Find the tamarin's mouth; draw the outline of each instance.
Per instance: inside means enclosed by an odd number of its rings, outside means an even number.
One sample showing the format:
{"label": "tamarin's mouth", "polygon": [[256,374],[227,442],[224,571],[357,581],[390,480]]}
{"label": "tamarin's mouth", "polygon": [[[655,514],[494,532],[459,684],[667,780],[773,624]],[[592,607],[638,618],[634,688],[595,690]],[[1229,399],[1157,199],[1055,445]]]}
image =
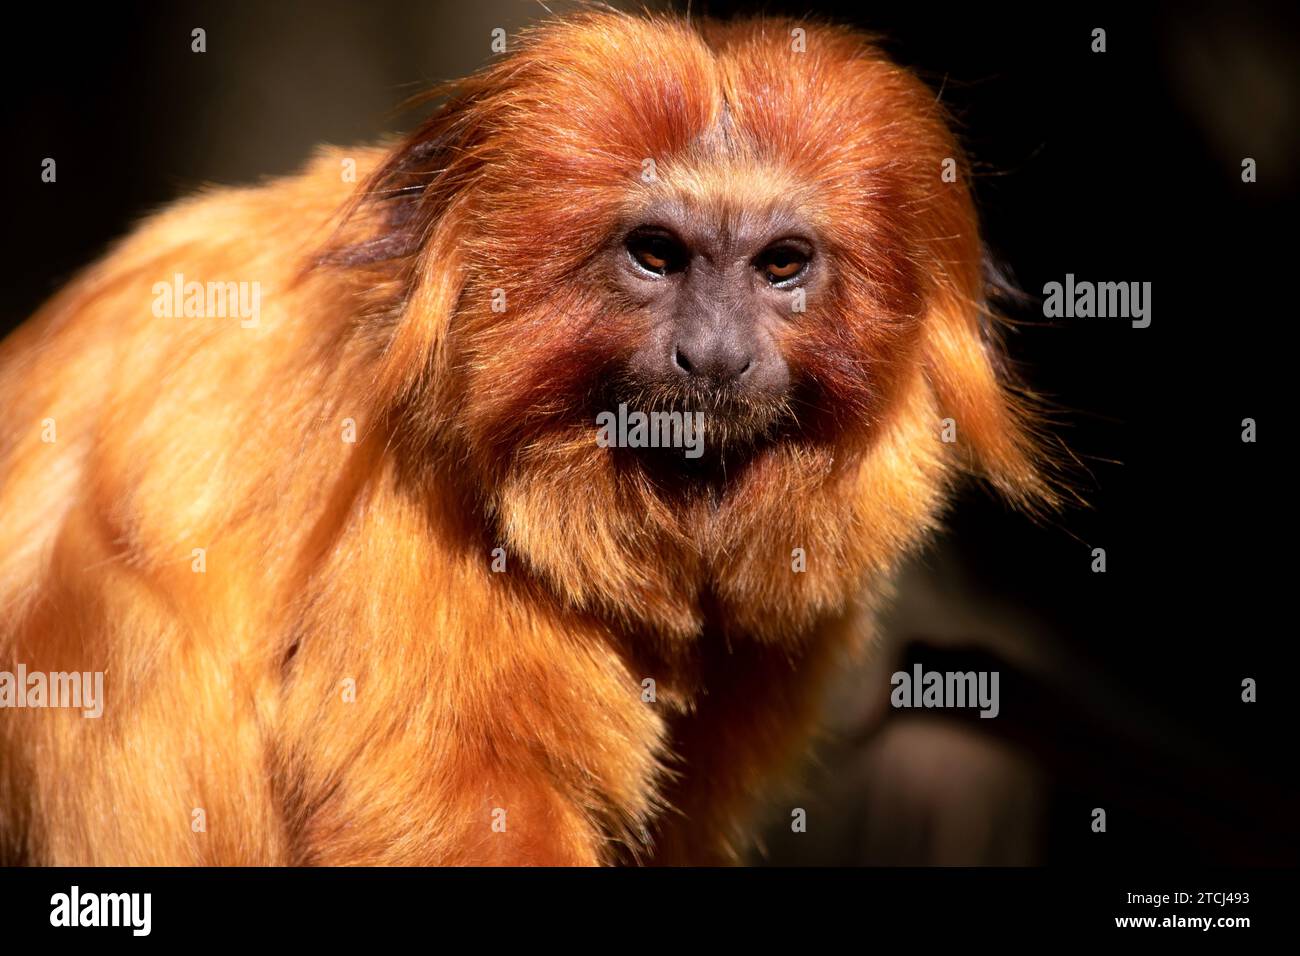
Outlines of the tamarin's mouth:
{"label": "tamarin's mouth", "polygon": [[712,425],[712,431],[706,426],[698,445],[686,447],[627,444],[612,451],[621,467],[633,468],[667,499],[697,499],[704,495],[714,511],[721,506],[724,498],[742,481],[756,460],[784,438],[779,429],[753,429],[706,418]]}
{"label": "tamarin's mouth", "polygon": [[[705,447],[715,451],[744,446],[772,434],[794,421],[792,411],[785,391],[761,391],[736,387],[704,387],[673,382],[646,381],[633,378],[625,378],[615,382],[605,391],[601,406],[631,423],[633,414],[645,417],[647,428],[671,428],[674,441],[669,447],[682,447],[676,436],[680,427],[684,438],[699,434]],[[691,454],[692,459],[701,458],[701,454]]]}
{"label": "tamarin's mouth", "polygon": [[612,449],[620,466],[635,469],[668,498],[707,495],[715,509],[750,469],[755,459],[774,445],[797,434],[799,427],[788,388],[771,390],[736,387],[713,387],[697,382],[652,379],[627,374],[611,381],[599,393],[594,412],[597,444]]}

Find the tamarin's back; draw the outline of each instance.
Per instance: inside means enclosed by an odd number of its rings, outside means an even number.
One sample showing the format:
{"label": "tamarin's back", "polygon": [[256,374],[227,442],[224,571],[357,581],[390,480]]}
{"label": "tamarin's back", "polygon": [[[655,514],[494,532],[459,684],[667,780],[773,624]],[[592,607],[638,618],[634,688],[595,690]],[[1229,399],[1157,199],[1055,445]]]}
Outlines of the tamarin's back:
{"label": "tamarin's back", "polygon": [[[33,671],[105,671],[109,705],[99,721],[56,710],[8,710],[0,714],[5,792],[0,801],[0,832],[10,852],[44,862],[176,862],[223,859],[271,862],[285,853],[279,826],[211,827],[201,841],[190,829],[185,801],[214,815],[268,816],[267,744],[242,698],[261,695],[278,638],[263,589],[274,583],[322,506],[320,491],[343,469],[351,445],[331,455],[311,431],[338,428],[326,419],[330,391],[311,386],[329,374],[311,344],[337,335],[344,314],[323,308],[322,277],[300,278],[352,186],[341,182],[338,157],[324,155],[306,173],[258,188],[215,190],[156,215],[73,282],[0,346],[0,515],[0,660]],[[260,286],[258,321],[208,313],[207,283],[238,283]],[[44,834],[38,824],[21,844],[14,817],[31,819],[32,804],[83,824]],[[97,819],[118,835],[101,843],[80,831]],[[185,314],[185,283],[202,283],[201,306]],[[219,788],[203,783],[207,768],[231,774]],[[176,827],[155,828],[159,811],[175,816]],[[136,815],[150,835],[131,840]],[[272,711],[275,695],[265,693],[257,710]],[[180,301],[161,286],[180,285]],[[348,154],[373,162],[372,151]],[[194,788],[212,787],[202,801]]]}

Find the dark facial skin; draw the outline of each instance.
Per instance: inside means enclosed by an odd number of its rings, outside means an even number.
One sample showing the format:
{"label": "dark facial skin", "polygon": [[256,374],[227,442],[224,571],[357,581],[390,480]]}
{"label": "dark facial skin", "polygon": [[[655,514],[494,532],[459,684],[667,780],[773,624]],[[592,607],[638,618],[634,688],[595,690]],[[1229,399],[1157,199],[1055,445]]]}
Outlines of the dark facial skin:
{"label": "dark facial skin", "polygon": [[780,349],[780,327],[800,317],[793,311],[796,291],[818,285],[823,267],[812,230],[793,215],[778,211],[747,213],[721,221],[666,204],[648,211],[628,226],[609,252],[614,284],[634,306],[650,317],[650,331],[628,363],[627,376],[635,391],[651,404],[670,404],[720,415],[733,436],[771,422],[786,402],[791,385],[790,370]]}

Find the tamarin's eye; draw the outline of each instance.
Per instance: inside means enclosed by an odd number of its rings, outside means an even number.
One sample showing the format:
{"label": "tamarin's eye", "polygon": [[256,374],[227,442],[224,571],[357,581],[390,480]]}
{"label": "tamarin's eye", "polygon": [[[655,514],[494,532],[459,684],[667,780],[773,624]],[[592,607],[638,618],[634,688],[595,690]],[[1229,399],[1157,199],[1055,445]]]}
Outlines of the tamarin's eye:
{"label": "tamarin's eye", "polygon": [[809,256],[803,251],[793,246],[784,244],[767,248],[754,262],[769,283],[776,285],[794,278],[803,272],[809,260]]}
{"label": "tamarin's eye", "polygon": [[679,241],[667,234],[648,232],[635,232],[627,240],[628,252],[636,263],[643,269],[657,275],[664,275],[684,270],[688,260],[688,253]]}

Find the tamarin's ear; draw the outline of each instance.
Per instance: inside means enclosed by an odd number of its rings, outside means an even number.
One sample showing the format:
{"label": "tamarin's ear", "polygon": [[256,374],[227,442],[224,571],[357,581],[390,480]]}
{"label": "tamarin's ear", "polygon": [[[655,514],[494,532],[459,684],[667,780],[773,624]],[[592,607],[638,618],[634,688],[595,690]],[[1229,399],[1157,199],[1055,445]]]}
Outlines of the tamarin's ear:
{"label": "tamarin's ear", "polygon": [[1044,403],[1018,384],[1010,370],[998,332],[999,319],[984,293],[969,298],[948,287],[937,290],[925,326],[926,372],[944,418],[952,419],[949,433],[966,470],[985,479],[1012,503],[1034,514],[1060,506],[1060,487],[1056,479],[1057,464],[1047,449],[1049,437],[1044,430]]}
{"label": "tamarin's ear", "polygon": [[414,133],[396,143],[362,185],[319,263],[355,274],[361,309],[387,337],[373,393],[378,402],[398,402],[423,384],[437,380],[445,362],[447,329],[463,289],[472,183],[485,160],[482,148],[498,105],[511,92],[506,60],[490,69],[424,93],[407,105],[439,104]]}
{"label": "tamarin's ear", "polygon": [[384,313],[388,335],[375,386],[375,398],[382,402],[398,402],[425,383],[437,380],[445,365],[447,330],[464,286],[469,197],[467,188],[480,163],[477,147],[491,99],[487,76],[477,75],[422,95],[419,101],[443,101],[419,128],[393,147],[362,188],[354,206],[346,217],[343,242],[327,257],[329,262],[351,268],[384,299],[373,311]]}

